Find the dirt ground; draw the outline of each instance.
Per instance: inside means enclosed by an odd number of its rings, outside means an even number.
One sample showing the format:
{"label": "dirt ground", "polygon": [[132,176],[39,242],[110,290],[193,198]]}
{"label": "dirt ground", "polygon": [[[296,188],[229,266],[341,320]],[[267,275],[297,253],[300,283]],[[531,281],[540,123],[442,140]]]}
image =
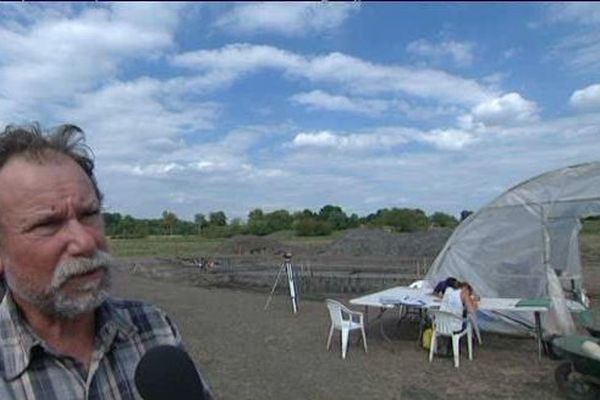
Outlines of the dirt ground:
{"label": "dirt ground", "polygon": [[417,330],[415,325],[403,322],[398,329],[392,313],[381,320],[392,342],[383,341],[377,324],[372,324],[367,332],[368,350],[366,354],[353,336],[346,360],[341,360],[339,339],[335,337],[331,351],[326,351],[325,346],[329,323],[326,307],[322,301],[302,301],[298,315],[292,315],[288,298],[276,295],[267,311],[262,311],[268,294],[227,289],[209,289],[133,275],[123,269],[115,271],[113,293],[120,297],[140,299],[151,302],[168,312],[179,327],[190,352],[220,399],[507,399],[562,399],[552,376],[558,363],[547,358],[538,361],[535,340],[483,334],[483,345],[474,347],[474,361],[468,361],[463,348],[460,368],[454,369],[451,358],[435,358],[431,364],[427,361],[427,353],[416,345]]}

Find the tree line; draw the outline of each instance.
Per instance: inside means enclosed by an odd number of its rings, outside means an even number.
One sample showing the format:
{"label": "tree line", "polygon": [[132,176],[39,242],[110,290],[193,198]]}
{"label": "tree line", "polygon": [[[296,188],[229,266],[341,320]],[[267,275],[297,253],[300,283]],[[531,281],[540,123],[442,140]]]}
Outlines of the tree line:
{"label": "tree line", "polygon": [[[459,222],[455,217],[441,212],[436,212],[430,215],[419,209],[397,208],[381,209],[374,213],[361,217],[354,213],[349,215],[338,205],[326,205],[317,212],[308,209],[291,213],[284,209],[268,212],[258,208],[250,211],[245,222],[238,218],[228,219],[224,211],[216,211],[205,214],[199,213],[194,215],[194,222],[181,219],[173,212],[165,210],[160,218],[152,219],[140,219],[118,213],[103,213],[107,235],[116,238],[141,238],[152,235],[199,235],[209,238],[229,237],[240,234],[267,235],[278,231],[293,230],[297,236],[324,236],[336,231],[364,226],[371,227],[386,227],[395,232],[411,232],[430,229],[432,227],[443,227],[454,228]],[[462,211],[461,220],[469,215],[470,211]]]}

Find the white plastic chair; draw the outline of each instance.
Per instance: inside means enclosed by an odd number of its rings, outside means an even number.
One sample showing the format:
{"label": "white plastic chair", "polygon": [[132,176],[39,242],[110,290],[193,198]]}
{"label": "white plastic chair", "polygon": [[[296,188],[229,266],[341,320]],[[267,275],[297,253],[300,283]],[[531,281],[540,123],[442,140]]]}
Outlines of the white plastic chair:
{"label": "white plastic chair", "polygon": [[330,350],[331,341],[333,334],[335,328],[341,331],[342,358],[345,359],[348,345],[349,332],[353,330],[361,330],[365,353],[367,350],[367,346],[366,335],[364,327],[364,320],[363,313],[355,311],[349,309],[339,302],[331,299],[327,299],[326,302],[331,319],[331,324],[327,344],[327,350]]}
{"label": "white plastic chair", "polygon": [[[458,368],[459,366],[459,341],[463,336],[467,335],[467,343],[469,360],[472,360],[472,329],[470,319],[464,319],[448,311],[434,310],[430,310],[433,323],[433,330],[431,340],[429,358],[429,362],[432,362],[434,352],[437,352],[437,336],[446,336],[451,337],[452,341],[454,361],[454,366]],[[466,325],[464,329],[462,328],[464,322]]]}

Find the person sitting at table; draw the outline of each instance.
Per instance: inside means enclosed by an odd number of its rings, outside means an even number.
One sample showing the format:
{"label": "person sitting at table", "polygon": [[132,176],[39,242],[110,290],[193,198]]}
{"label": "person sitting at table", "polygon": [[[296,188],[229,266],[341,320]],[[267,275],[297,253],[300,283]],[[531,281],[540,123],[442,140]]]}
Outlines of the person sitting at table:
{"label": "person sitting at table", "polygon": [[479,299],[481,299],[475,293],[472,286],[467,282],[461,282],[459,285],[461,288],[463,299],[463,303],[466,309],[466,311],[472,315],[475,315],[476,310],[477,311]]}
{"label": "person sitting at table", "polygon": [[448,277],[448,278],[439,282],[438,283],[435,287],[433,291],[433,294],[438,297],[441,298],[443,297],[446,290],[449,287],[455,288],[458,283],[457,279],[453,277]]}
{"label": "person sitting at table", "polygon": [[478,307],[472,286],[467,282],[456,281],[455,283],[448,286],[443,295],[440,309],[451,312],[459,316],[466,317],[468,313],[474,314]]}
{"label": "person sitting at table", "polygon": [[[467,282],[461,282],[457,281],[454,287],[450,286],[446,289],[440,305],[440,310],[450,312],[462,318],[462,324],[458,320],[454,331],[461,331],[465,329],[467,325],[466,322],[467,317],[469,317],[473,325],[477,325],[476,312],[478,307],[477,298],[471,285]],[[450,342],[449,343],[448,349],[451,349]],[[451,354],[450,350],[447,354]]]}
{"label": "person sitting at table", "polygon": [[[469,283],[454,280],[456,281],[451,283],[444,292],[440,306],[440,310],[449,312],[456,315],[462,319],[462,323],[460,320],[456,320],[456,325],[453,330],[458,333],[467,327],[466,320],[467,316],[474,316],[477,309],[477,305],[473,298],[474,294],[473,289]],[[448,337],[445,348],[446,348],[446,356],[452,356],[452,344]]]}

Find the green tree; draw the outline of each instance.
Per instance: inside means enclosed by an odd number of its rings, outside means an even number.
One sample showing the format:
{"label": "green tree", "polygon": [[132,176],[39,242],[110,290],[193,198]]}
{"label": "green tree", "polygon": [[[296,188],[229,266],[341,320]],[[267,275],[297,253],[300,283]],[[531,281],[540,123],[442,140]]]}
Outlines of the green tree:
{"label": "green tree", "polygon": [[172,235],[176,224],[177,224],[178,220],[177,215],[172,212],[171,212],[167,210],[163,211],[162,216],[163,224],[170,236],[171,235]]}
{"label": "green tree", "polygon": [[325,205],[319,212],[319,219],[327,222],[336,230],[346,229],[347,225],[349,219],[341,207],[332,205]]}
{"label": "green tree", "polygon": [[314,218],[303,218],[305,219],[298,220],[295,224],[295,232],[297,236],[325,236],[331,234],[332,230],[332,227],[330,223],[326,221],[322,221]]}
{"label": "green tree", "polygon": [[250,223],[254,221],[258,221],[263,219],[264,217],[264,213],[262,209],[258,208],[253,210],[248,214],[248,223]]}
{"label": "green tree", "polygon": [[319,216],[316,213],[308,209],[304,209],[303,211],[298,211],[293,214],[294,220],[298,220],[307,218],[311,218],[315,219]]}
{"label": "green tree", "polygon": [[446,214],[442,212],[435,212],[432,216],[431,214],[430,220],[434,226],[441,227],[446,227],[453,228],[458,225],[458,221],[453,216]]}
{"label": "green tree", "polygon": [[267,235],[269,232],[267,221],[265,220],[263,210],[258,208],[251,211],[248,216],[247,227],[250,234],[262,236],[263,235]]}
{"label": "green tree", "polygon": [[127,215],[121,219],[118,226],[118,236],[127,238],[130,237],[134,237],[134,235],[136,224],[136,220],[129,215]]}
{"label": "green tree", "polygon": [[270,213],[265,213],[260,209],[255,209],[249,213],[248,220],[248,229],[249,233],[261,236],[262,235],[266,235],[278,231],[291,229],[293,224],[294,219],[287,210],[277,210]]}
{"label": "green tree", "polygon": [[243,221],[239,218],[233,218],[228,226],[229,230],[229,231],[228,235],[232,236],[246,233],[246,226],[241,222]]}
{"label": "green tree", "polygon": [[222,211],[215,211],[217,212],[213,212],[209,213],[209,225],[212,226],[226,226],[227,224],[227,219],[226,214]]}
{"label": "green tree", "polygon": [[429,225],[429,220],[424,212],[419,209],[404,209],[393,208],[391,209],[379,209],[376,214],[369,215],[366,219],[370,224],[377,226],[388,226],[399,232],[410,232],[427,229]]}
{"label": "green tree", "polygon": [[145,237],[149,235],[149,230],[147,222],[145,220],[141,220],[133,219],[134,223],[133,224],[132,232],[129,235],[130,237],[141,238]]}
{"label": "green tree", "polygon": [[194,215],[194,222],[196,226],[197,230],[197,233],[200,234],[202,230],[208,226],[208,222],[204,214],[200,213],[198,213]]}
{"label": "green tree", "polygon": [[287,210],[280,209],[272,212],[265,215],[265,218],[269,227],[272,232],[291,229],[292,228],[293,218]]}
{"label": "green tree", "polygon": [[360,220],[359,216],[355,213],[353,213],[348,219],[347,224],[347,228],[356,228],[360,226]]}
{"label": "green tree", "polygon": [[106,234],[109,236],[114,236],[118,235],[119,225],[122,219],[121,213],[108,213],[106,212],[102,214],[104,221]]}

